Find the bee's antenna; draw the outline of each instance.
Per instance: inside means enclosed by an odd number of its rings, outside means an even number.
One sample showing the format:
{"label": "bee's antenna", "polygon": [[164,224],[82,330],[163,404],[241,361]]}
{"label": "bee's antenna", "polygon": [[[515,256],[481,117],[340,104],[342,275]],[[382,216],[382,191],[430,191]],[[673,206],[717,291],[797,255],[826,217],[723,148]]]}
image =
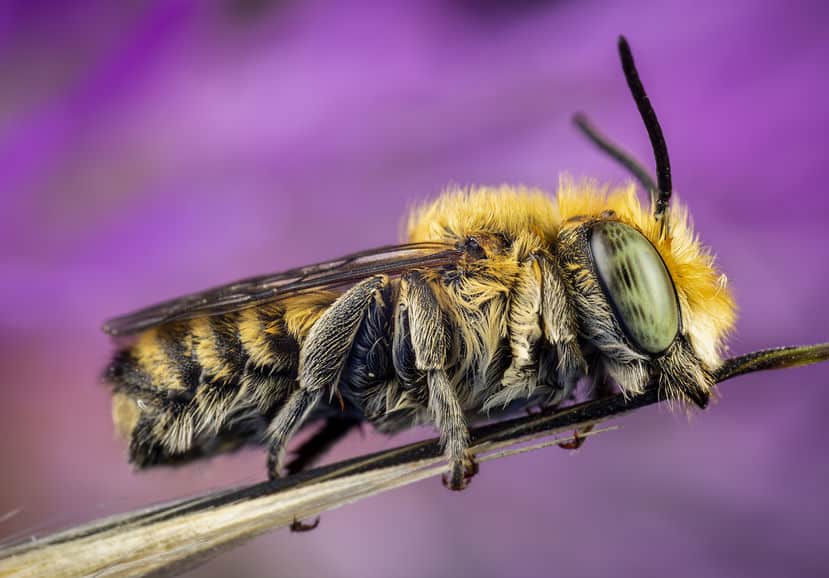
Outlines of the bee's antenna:
{"label": "bee's antenna", "polygon": [[650,194],[654,215],[660,226],[660,234],[664,235],[667,231],[664,215],[669,205],[672,187],[670,164],[667,148],[661,128],[637,72],[630,48],[624,36],[619,37],[619,48],[624,74],[649,135],[655,158],[658,183],[654,181],[648,170],[643,167],[633,156],[611,141],[594,127],[583,113],[574,114],[573,120],[577,127],[598,147],[627,169],[642,185]]}
{"label": "bee's antenna", "polygon": [[620,35],[618,45],[623,69],[627,82],[649,135],[655,158],[658,187],[656,201],[654,209],[654,216],[661,224],[664,232],[664,214],[668,207],[672,189],[670,162],[663,133],[653,108],[643,86],[638,74],[630,47],[625,37]]}
{"label": "bee's antenna", "polygon": [[578,113],[573,116],[573,122],[585,135],[591,141],[600,149],[618,162],[630,172],[651,195],[651,202],[655,207],[658,191],[656,184],[649,172],[637,160],[618,145],[612,142],[593,125],[584,113]]}

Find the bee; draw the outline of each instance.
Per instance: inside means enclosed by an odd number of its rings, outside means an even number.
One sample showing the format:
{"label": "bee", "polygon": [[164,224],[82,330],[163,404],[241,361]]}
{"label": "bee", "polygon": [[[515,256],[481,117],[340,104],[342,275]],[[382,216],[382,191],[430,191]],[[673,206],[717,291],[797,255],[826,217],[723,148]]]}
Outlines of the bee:
{"label": "bee", "polygon": [[[726,339],[735,324],[735,306],[726,277],[716,268],[711,252],[697,240],[684,207],[671,201],[671,169],[663,133],[640,79],[627,41],[619,39],[622,68],[654,149],[657,179],[579,115],[575,122],[590,140],[628,169],[650,195],[649,204],[640,203],[635,183],[605,189],[592,182],[562,178],[555,196],[519,187],[449,189],[434,201],[415,208],[409,217],[407,242],[271,275],[251,278],[165,302],[107,322],[103,329],[113,337],[130,336],[104,374],[112,392],[115,428],[129,440],[129,460],[139,468],[180,463],[251,444],[268,445],[268,473],[273,477],[302,470],[356,426],[366,421],[383,433],[393,433],[421,424],[432,424],[440,435],[450,470],[444,482],[452,490],[464,489],[477,468],[468,452],[470,423],[538,405],[549,409],[572,400],[581,380],[592,397],[618,390],[631,397],[652,386],[677,403],[705,408],[714,390],[714,372],[722,363]],[[301,427],[321,422],[318,432],[287,462],[287,444]],[[792,365],[776,358],[758,364],[752,370]]]}

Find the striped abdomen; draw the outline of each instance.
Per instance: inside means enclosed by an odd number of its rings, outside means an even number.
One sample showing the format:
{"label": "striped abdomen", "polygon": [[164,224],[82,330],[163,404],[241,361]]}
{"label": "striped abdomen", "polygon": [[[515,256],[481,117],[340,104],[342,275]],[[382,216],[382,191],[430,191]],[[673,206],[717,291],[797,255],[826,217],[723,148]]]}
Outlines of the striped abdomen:
{"label": "striped abdomen", "polygon": [[130,460],[140,467],[185,460],[224,449],[231,449],[247,441],[257,441],[263,427],[295,387],[300,343],[312,324],[337,296],[329,293],[318,293],[276,305],[269,305],[223,315],[177,322],[151,329],[140,335],[134,344],[118,353],[106,373],[106,379],[114,387],[113,418],[120,433],[130,438]]}

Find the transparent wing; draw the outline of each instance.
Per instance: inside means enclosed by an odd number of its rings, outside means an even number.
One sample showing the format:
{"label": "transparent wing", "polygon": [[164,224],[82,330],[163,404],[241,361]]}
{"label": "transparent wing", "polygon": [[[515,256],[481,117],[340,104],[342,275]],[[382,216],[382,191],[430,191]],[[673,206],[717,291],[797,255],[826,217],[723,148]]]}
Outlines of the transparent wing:
{"label": "transparent wing", "polygon": [[446,266],[456,264],[463,251],[453,245],[441,243],[415,243],[404,245],[388,246],[345,256],[335,260],[290,270],[275,274],[250,278],[167,301],[108,321],[103,327],[104,332],[114,336],[128,335],[171,321],[226,313],[310,291],[352,284],[374,274],[397,275],[414,268]]}

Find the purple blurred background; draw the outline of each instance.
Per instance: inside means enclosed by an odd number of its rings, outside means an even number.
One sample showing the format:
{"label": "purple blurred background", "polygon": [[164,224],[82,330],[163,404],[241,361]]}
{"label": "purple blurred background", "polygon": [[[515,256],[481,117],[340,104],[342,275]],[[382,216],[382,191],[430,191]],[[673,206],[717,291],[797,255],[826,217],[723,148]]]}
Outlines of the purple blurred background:
{"label": "purple blurred background", "polygon": [[[264,478],[264,453],[250,451],[181,469],[134,474],[125,462],[125,445],[113,438],[108,393],[97,381],[112,347],[99,328],[103,319],[155,301],[248,275],[279,270],[398,240],[405,209],[451,183],[522,183],[554,191],[560,171],[617,182],[628,176],[583,140],[568,121],[573,111],[584,110],[608,133],[650,162],[649,145],[617,63],[616,36],[627,34],[670,143],[676,188],[732,281],[742,313],[731,351],[829,340],[826,162],[829,122],[826,102],[829,10],[820,2],[757,1],[723,2],[476,1],[348,2],[226,0],[207,2],[4,2],[0,11],[0,260],[0,519],[0,538],[38,533],[156,501]],[[552,449],[485,465],[467,492],[453,495],[434,479],[328,513],[315,533],[267,535],[192,572],[196,576],[624,576],[817,576],[829,573],[829,468],[826,457],[829,365],[745,377],[723,386],[721,402],[689,422],[661,407],[622,419],[622,430],[598,436],[575,454]],[[391,439],[372,433],[351,436],[328,457],[338,459],[433,435],[427,428]]]}

